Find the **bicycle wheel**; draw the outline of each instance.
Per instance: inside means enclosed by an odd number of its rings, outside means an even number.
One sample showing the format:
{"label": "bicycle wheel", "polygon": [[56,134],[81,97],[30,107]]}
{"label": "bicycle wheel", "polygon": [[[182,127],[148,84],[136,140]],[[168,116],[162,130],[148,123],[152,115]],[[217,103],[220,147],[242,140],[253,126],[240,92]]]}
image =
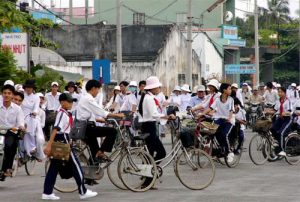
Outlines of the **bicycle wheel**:
{"label": "bicycle wheel", "polygon": [[286,152],[286,158],[285,158],[288,164],[289,163],[291,165],[295,165],[299,164],[300,160],[300,136],[296,133],[292,133],[290,134],[289,134],[286,140],[285,146]]}
{"label": "bicycle wheel", "polygon": [[148,153],[141,149],[134,149],[127,152],[122,155],[119,161],[118,166],[118,173],[119,177],[125,186],[130,190],[136,192],[144,192],[150,189],[154,184],[157,178],[157,169],[156,164],[152,156]]}
{"label": "bicycle wheel", "polygon": [[110,159],[114,160],[113,161],[107,168],[107,173],[108,177],[112,183],[113,185],[122,190],[127,190],[127,188],[126,188],[121,180],[118,175],[118,163],[120,159],[121,155],[120,150],[116,150],[110,155]]}
{"label": "bicycle wheel", "polygon": [[[215,166],[212,159],[211,158],[207,153],[202,150],[193,148],[195,149],[188,150],[188,151],[184,149],[182,153],[178,156],[176,163],[176,169],[175,171],[178,178],[183,185],[188,188],[192,190],[200,190],[204,189],[210,185],[213,181],[215,176]],[[180,162],[182,161],[186,161],[187,163],[185,164],[181,164]]]}
{"label": "bicycle wheel", "polygon": [[28,156],[24,158],[27,158],[25,162],[25,170],[27,174],[28,175],[30,176],[34,174],[35,171],[36,159],[35,157],[31,157]]}
{"label": "bicycle wheel", "polygon": [[254,164],[258,165],[262,165],[265,164],[269,157],[270,150],[270,146],[269,142],[265,136],[259,134],[255,134],[250,141],[249,146],[249,154],[250,158]]}

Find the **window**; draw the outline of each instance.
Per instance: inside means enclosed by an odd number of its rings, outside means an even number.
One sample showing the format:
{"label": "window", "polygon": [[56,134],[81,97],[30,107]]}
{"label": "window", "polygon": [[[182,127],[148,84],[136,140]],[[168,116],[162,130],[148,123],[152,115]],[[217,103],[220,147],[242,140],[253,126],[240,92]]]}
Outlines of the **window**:
{"label": "window", "polygon": [[192,74],[192,82],[194,88],[196,86],[199,85],[199,81],[198,74]]}
{"label": "window", "polygon": [[185,74],[178,74],[178,85],[182,86],[182,85],[186,83],[185,76]]}
{"label": "window", "polygon": [[145,25],[145,13],[134,13],[133,16],[133,24],[136,25]]}

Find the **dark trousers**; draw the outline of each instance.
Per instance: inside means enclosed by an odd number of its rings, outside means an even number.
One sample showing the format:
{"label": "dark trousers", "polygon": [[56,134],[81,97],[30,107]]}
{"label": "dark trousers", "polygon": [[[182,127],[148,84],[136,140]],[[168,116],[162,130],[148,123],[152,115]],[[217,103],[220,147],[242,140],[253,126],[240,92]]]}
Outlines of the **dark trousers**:
{"label": "dark trousers", "polygon": [[230,145],[229,136],[232,130],[233,126],[232,124],[225,119],[218,119],[214,121],[216,122],[215,123],[219,125],[219,127],[217,131],[217,135],[216,137],[218,141],[222,148],[224,147],[225,149],[225,154],[228,154],[230,151]]}
{"label": "dark trousers", "polygon": [[290,131],[291,126],[292,122],[292,118],[290,117],[282,117],[284,118],[278,117],[273,123],[271,129],[271,131],[275,139],[279,142],[279,146],[282,151],[284,151],[285,143],[285,138],[288,134]]}
{"label": "dark trousers", "polygon": [[[156,126],[156,122],[143,122],[141,128],[142,133],[149,133],[150,135],[145,141],[146,144],[148,148],[150,155],[152,155],[153,156],[155,161],[158,160],[162,159],[166,156],[166,152],[164,147],[162,143],[157,135]],[[154,152],[156,152],[156,154],[154,157]]]}
{"label": "dark trousers", "polygon": [[54,124],[50,123],[52,124],[46,123],[45,124],[45,125],[43,129],[43,131],[45,135],[45,140],[47,141],[50,139],[51,127],[55,124],[53,123]]}
{"label": "dark trousers", "polygon": [[[86,143],[89,145],[93,158],[95,158],[97,153],[99,150],[103,152],[111,152],[117,136],[117,130],[111,127],[101,127],[93,125],[88,124],[87,126],[86,133]],[[97,139],[97,137],[105,137],[105,139],[101,145],[101,147],[100,148]]]}
{"label": "dark trousers", "polygon": [[[67,172],[71,173],[75,180],[78,187],[79,194],[85,194],[87,189],[86,188],[84,184],[84,175],[79,161],[73,151],[71,151],[70,156],[69,162],[64,163],[68,165],[64,166],[62,161],[58,160],[51,160],[51,163],[47,173],[46,176],[44,184],[44,189],[43,193],[48,195],[53,193],[53,189],[55,184],[58,173],[66,173],[64,169],[69,169]],[[67,142],[66,139],[63,134],[57,134],[56,137],[56,141],[62,141]]]}
{"label": "dark trousers", "polygon": [[239,137],[238,144],[239,142],[238,147],[238,149],[243,149],[241,148],[245,138],[244,137],[244,132],[245,131],[241,130],[239,132]]}
{"label": "dark trousers", "polygon": [[18,138],[17,134],[14,133],[10,131],[9,130],[5,136],[5,137],[4,156],[2,168],[1,170],[5,172],[6,172],[7,169],[12,169],[13,162],[15,157],[18,145]]}

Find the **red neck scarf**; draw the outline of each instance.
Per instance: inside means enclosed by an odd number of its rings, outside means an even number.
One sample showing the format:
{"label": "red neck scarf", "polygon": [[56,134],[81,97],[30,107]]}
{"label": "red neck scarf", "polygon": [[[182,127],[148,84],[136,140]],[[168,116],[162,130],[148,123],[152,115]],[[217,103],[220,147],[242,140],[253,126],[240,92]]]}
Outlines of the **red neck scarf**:
{"label": "red neck scarf", "polygon": [[72,114],[61,108],[60,111],[61,111],[67,114],[69,118],[69,126],[72,127],[73,123],[73,119]]}
{"label": "red neck scarf", "polygon": [[209,103],[209,107],[211,107],[211,105],[212,105],[214,101],[214,96],[217,94],[213,94],[210,99]]}
{"label": "red neck scarf", "polygon": [[160,105],[158,100],[155,98],[154,99],[156,105],[160,110],[161,113],[162,111],[162,109]]}
{"label": "red neck scarf", "polygon": [[284,111],[284,102],[288,99],[286,98],[282,99],[280,99],[280,115],[282,115]]}

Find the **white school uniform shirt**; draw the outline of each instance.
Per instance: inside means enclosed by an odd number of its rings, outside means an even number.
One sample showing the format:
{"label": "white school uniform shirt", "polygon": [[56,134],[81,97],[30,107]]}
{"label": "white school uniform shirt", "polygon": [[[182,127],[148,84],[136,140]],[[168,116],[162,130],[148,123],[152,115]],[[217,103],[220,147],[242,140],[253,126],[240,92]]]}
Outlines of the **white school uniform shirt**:
{"label": "white school uniform shirt", "polygon": [[275,105],[276,103],[279,99],[278,93],[274,90],[272,88],[271,92],[268,90],[266,90],[263,96],[265,99],[265,103],[268,104]]}
{"label": "white school uniform shirt", "polygon": [[181,106],[180,104],[179,110],[185,112],[187,108],[190,104],[191,96],[192,95],[188,93],[186,94],[181,94],[180,96],[181,102]]}
{"label": "white school uniform shirt", "polygon": [[74,104],[73,105],[71,110],[69,110],[73,113],[76,109],[81,98],[81,97],[87,95],[85,93],[79,94],[78,94],[74,92],[74,93],[71,94],[71,95],[73,99],[77,99],[77,101],[72,103]]}
{"label": "white school uniform shirt", "polygon": [[[293,109],[292,104],[288,98],[285,98],[285,100],[283,104],[283,112],[292,112]],[[280,106],[281,104],[279,99],[278,102],[277,100],[274,108],[274,109],[276,112],[276,114],[280,114]]]}
{"label": "white school uniform shirt", "polygon": [[104,96],[102,92],[103,91],[99,91],[99,92],[96,97],[96,99],[95,97],[96,101],[99,105],[99,106],[103,107],[103,104]]}
{"label": "white school uniform shirt", "polygon": [[44,128],[45,125],[46,115],[45,111],[41,108],[39,108],[38,115],[37,117],[39,118],[41,128]]}
{"label": "white school uniform shirt", "polygon": [[115,101],[118,105],[119,107],[123,107],[122,106],[125,101],[126,94],[119,93],[116,98]]}
{"label": "white school uniform shirt", "polygon": [[58,112],[56,116],[55,125],[54,123],[54,128],[58,130],[58,133],[65,133],[69,134],[71,129],[70,123],[70,119],[67,111],[66,110],[61,108]]}
{"label": "white school uniform shirt", "polygon": [[131,94],[125,96],[123,104],[120,109],[121,113],[123,111],[132,111],[133,104],[134,105],[136,105],[137,107],[138,103],[137,98],[135,94],[131,93]]}
{"label": "white school uniform shirt", "polygon": [[230,112],[234,112],[234,101],[232,97],[228,97],[225,103],[224,104],[221,100],[221,97],[220,97],[216,99],[215,100],[213,104],[212,104],[210,108],[214,110],[215,110],[215,112],[213,116],[214,119],[229,119]]}
{"label": "white school uniform shirt", "polygon": [[287,96],[290,101],[291,101],[292,105],[294,105],[299,98],[299,94],[297,90],[295,90],[291,89],[287,91]]}
{"label": "white school uniform shirt", "polygon": [[[300,100],[298,99],[293,106],[293,112],[295,113],[299,113],[300,111]],[[295,117],[295,120],[299,126],[300,124],[300,116],[296,116],[298,117]]]}
{"label": "white school uniform shirt", "polygon": [[46,110],[52,110],[56,111],[59,110],[60,106],[59,97],[61,93],[60,92],[56,92],[58,93],[54,96],[53,95],[50,91],[48,94],[47,92],[45,96],[46,102]]}
{"label": "white school uniform shirt", "polygon": [[204,109],[208,109],[209,108],[209,104],[212,97],[213,97],[213,103],[218,99],[219,99],[221,94],[219,93],[213,93],[215,94],[210,94],[206,96],[206,100],[202,103],[199,105],[202,105]]}
{"label": "white school uniform shirt", "polygon": [[1,102],[0,105],[0,115],[1,113],[0,120],[0,127],[9,128],[17,127],[15,128],[24,127],[25,123],[24,122],[24,115],[22,110],[21,107],[13,103],[7,108],[3,105],[3,102]]}
{"label": "white school uniform shirt", "polygon": [[87,120],[95,122],[95,117],[101,117],[106,118],[109,113],[108,111],[104,110],[104,108],[99,105],[94,98],[90,93],[87,93],[83,96],[82,96],[78,104],[76,111],[76,118],[79,120]]}
{"label": "white school uniform shirt", "polygon": [[[239,111],[235,114],[236,119],[244,121],[248,120],[246,118],[246,111],[243,109],[239,107]],[[244,131],[246,128],[247,127],[243,124],[239,124],[241,125],[241,128],[240,129]]]}
{"label": "white school uniform shirt", "polygon": [[24,116],[26,116],[30,114],[31,113],[35,113],[37,114],[39,110],[39,107],[40,99],[37,95],[32,93],[33,94],[28,95],[25,91],[24,95],[24,99],[21,106],[24,113]]}
{"label": "white school uniform shirt", "polygon": [[236,93],[236,98],[238,98],[241,103],[242,106],[244,106],[243,95],[242,94],[242,90],[240,89],[238,89]]}
{"label": "white school uniform shirt", "polygon": [[145,96],[143,102],[143,117],[139,112],[139,122],[149,122],[158,121],[161,117],[166,116],[158,111],[160,111],[160,110],[158,106],[156,104],[154,98],[155,100],[155,96],[150,92],[148,92]]}
{"label": "white school uniform shirt", "polygon": [[181,99],[180,95],[172,94],[171,93],[170,97],[167,102],[170,104],[168,105],[175,106],[179,107],[181,104]]}

